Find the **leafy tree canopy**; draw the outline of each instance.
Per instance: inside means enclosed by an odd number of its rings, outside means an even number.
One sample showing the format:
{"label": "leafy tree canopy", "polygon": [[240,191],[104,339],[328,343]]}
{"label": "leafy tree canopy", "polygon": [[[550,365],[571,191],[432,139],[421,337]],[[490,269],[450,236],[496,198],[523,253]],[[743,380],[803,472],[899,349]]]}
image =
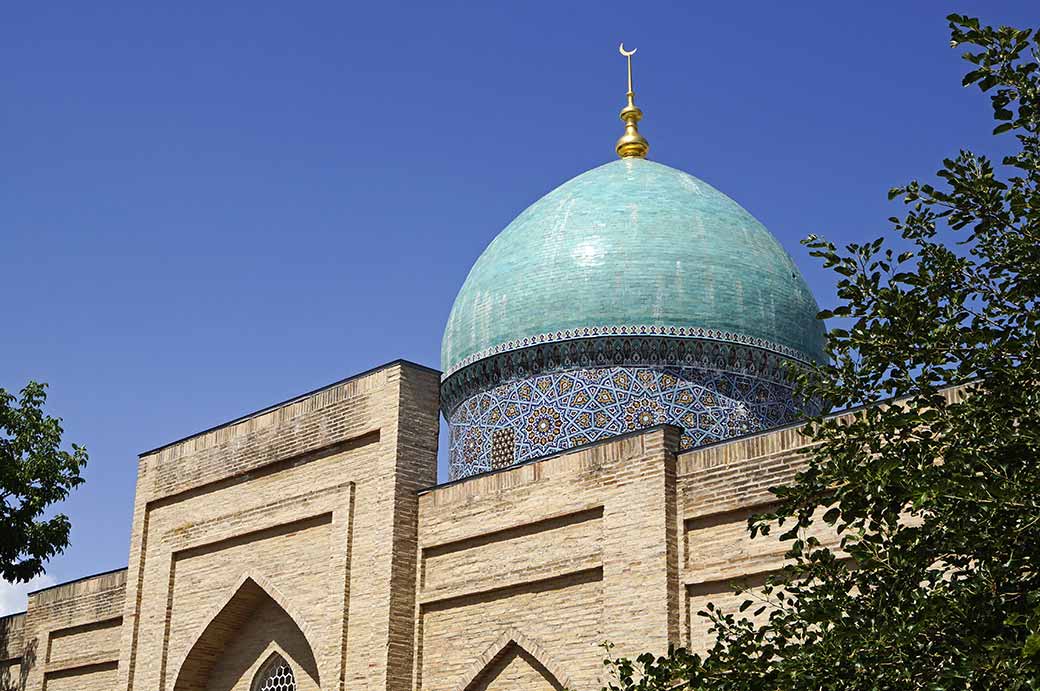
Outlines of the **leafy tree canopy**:
{"label": "leafy tree canopy", "polygon": [[87,460],[86,450],[73,443],[71,452],[61,449],[62,428],[58,419],[44,415],[43,408],[46,398],[46,384],[29,382],[17,398],[0,387],[0,579],[16,582],[25,582],[43,572],[45,561],[66,548],[69,541],[70,521],[63,513],[46,518],[45,513],[51,505],[66,498],[71,490],[83,482],[80,472]]}
{"label": "leafy tree canopy", "polygon": [[[990,95],[997,134],[1014,138],[1013,152],[998,163],[966,150],[944,161],[934,183],[913,181],[890,192],[907,206],[903,217],[891,217],[891,236],[841,249],[813,236],[804,242],[837,275],[837,307],[819,316],[841,318],[843,326],[829,331],[830,364],[799,376],[799,391],[836,410],[867,406],[841,418],[820,416],[810,419],[804,433],[813,443],[805,468],[790,485],[775,490],[779,508],[749,521],[750,533],[779,535],[790,544],[785,566],[734,613],[709,606],[703,614],[718,641],[704,656],[678,649],[661,658],[609,659],[615,691],[679,688],[720,690],[917,689],[1040,689],[1040,344],[1037,339],[1040,304],[1040,45],[1031,30],[983,26],[977,19],[950,14],[951,43],[971,66],[962,83]],[[806,533],[815,516],[839,532],[841,549],[832,551]]]}

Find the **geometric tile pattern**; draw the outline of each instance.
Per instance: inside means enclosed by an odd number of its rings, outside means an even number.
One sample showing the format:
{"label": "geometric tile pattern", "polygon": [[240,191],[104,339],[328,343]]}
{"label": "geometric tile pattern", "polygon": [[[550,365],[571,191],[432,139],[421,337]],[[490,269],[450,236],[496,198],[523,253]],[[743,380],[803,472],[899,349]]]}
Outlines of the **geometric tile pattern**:
{"label": "geometric tile pattern", "polygon": [[718,329],[649,325],[613,325],[611,326],[595,326],[550,332],[511,341],[474,353],[460,360],[442,374],[442,379],[446,379],[455,372],[473,363],[501,353],[517,350],[536,345],[602,336],[651,336],[655,335],[706,340],[750,346],[779,354],[790,359],[804,360],[806,356],[798,350],[764,339]]}
{"label": "geometric tile pattern", "polygon": [[441,403],[446,419],[452,420],[457,406],[476,394],[493,389],[502,384],[552,372],[622,366],[645,366],[656,367],[664,365],[709,370],[720,370],[783,384],[790,381],[784,366],[798,362],[761,348],[707,339],[676,338],[669,336],[628,335],[610,336],[541,344],[494,355],[472,364],[441,380]]}
{"label": "geometric tile pattern", "polygon": [[[688,448],[790,423],[800,414],[790,386],[753,376],[700,367],[658,365],[584,368],[539,374],[499,385],[470,397],[453,410],[448,419],[450,431],[449,478],[455,480],[645,427],[668,423],[682,428],[681,447]],[[504,459],[500,441],[506,431],[513,444],[511,456]]]}

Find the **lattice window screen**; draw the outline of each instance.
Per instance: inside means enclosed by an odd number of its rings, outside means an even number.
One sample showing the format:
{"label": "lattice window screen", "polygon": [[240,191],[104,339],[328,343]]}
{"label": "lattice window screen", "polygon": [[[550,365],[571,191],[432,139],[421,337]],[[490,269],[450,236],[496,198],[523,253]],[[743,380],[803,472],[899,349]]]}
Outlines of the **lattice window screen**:
{"label": "lattice window screen", "polygon": [[295,677],[291,667],[281,656],[276,654],[264,666],[258,674],[253,685],[253,691],[296,691],[297,687]]}
{"label": "lattice window screen", "polygon": [[512,465],[515,461],[515,444],[514,431],[511,429],[501,429],[493,431],[492,436],[491,466],[494,469],[504,468]]}

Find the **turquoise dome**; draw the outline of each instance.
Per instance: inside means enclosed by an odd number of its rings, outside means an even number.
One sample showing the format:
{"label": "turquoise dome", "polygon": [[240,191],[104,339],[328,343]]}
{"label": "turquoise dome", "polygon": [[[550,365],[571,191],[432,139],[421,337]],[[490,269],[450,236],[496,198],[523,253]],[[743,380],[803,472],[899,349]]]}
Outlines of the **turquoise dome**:
{"label": "turquoise dome", "polygon": [[799,270],[775,238],[753,216],[726,195],[691,175],[655,162],[631,157],[609,163],[572,178],[527,208],[494,239],[473,266],[453,305],[443,338],[441,361],[444,377],[490,355],[544,342],[615,333],[671,335],[744,343],[804,361],[824,361],[824,328],[815,316],[819,309]]}

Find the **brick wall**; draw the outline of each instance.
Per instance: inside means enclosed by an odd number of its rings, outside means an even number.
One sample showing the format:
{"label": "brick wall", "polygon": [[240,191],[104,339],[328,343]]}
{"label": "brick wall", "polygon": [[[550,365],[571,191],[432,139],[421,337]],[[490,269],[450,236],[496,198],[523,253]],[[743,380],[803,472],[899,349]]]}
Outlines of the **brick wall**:
{"label": "brick wall", "polygon": [[[302,674],[299,688],[408,688],[399,681],[410,676],[410,669],[387,672],[390,659],[411,659],[416,489],[434,482],[436,467],[438,376],[432,370],[397,362],[146,454],[140,458],[121,653],[117,689],[159,691],[199,688],[207,679],[221,688],[246,688],[268,651],[279,650]],[[264,612],[281,623],[255,632],[249,612]],[[391,582],[405,582],[406,588],[391,588]]]}
{"label": "brick wall", "polygon": [[675,454],[679,430],[663,426],[529,464],[433,489],[420,496],[416,688],[438,689],[495,688],[515,677],[574,688],[599,688],[602,672],[600,643],[615,640],[622,650],[664,649],[680,625],[675,579],[669,579],[670,542],[674,543]]}
{"label": "brick wall", "polygon": [[0,690],[183,691],[205,688],[245,691],[265,662],[277,653],[292,663],[300,691],[362,689],[458,691],[524,689],[600,688],[604,678],[602,642],[614,642],[616,655],[663,650],[673,641],[704,649],[712,644],[707,622],[696,615],[709,601],[734,610],[745,597],[731,594],[734,582],[756,588],[782,564],[785,546],[773,536],[751,540],[745,530],[748,515],[769,507],[769,487],[788,481],[805,462],[806,439],[793,427],[678,454],[678,429],[666,426],[648,429],[508,469],[436,487],[438,375],[430,370],[399,361],[146,454],[139,461],[129,568],[32,593],[27,614],[0,618]]}
{"label": "brick wall", "polygon": [[78,689],[82,691],[107,690],[112,688],[118,663],[120,627],[125,594],[126,573],[123,569],[56,586],[30,594],[22,632],[21,682],[25,690],[46,689]]}
{"label": "brick wall", "polygon": [[[763,584],[766,576],[782,566],[789,543],[779,541],[777,531],[752,539],[747,530],[748,519],[752,514],[768,511],[774,498],[768,488],[788,483],[805,464],[808,443],[798,427],[790,427],[685,452],[678,459],[678,480],[683,504],[681,548],[683,552],[681,578],[685,592],[684,641],[696,650],[706,650],[713,643],[707,619],[697,615],[709,601],[727,611],[735,612],[747,596],[733,594],[736,585],[753,590]],[[809,531],[824,544],[837,547],[837,536],[820,522]],[[766,609],[758,618],[769,616]],[[749,618],[757,607],[746,612]]]}
{"label": "brick wall", "polygon": [[21,665],[24,649],[24,629],[26,617],[26,613],[19,613],[0,618],[0,691],[14,691],[21,687]]}

